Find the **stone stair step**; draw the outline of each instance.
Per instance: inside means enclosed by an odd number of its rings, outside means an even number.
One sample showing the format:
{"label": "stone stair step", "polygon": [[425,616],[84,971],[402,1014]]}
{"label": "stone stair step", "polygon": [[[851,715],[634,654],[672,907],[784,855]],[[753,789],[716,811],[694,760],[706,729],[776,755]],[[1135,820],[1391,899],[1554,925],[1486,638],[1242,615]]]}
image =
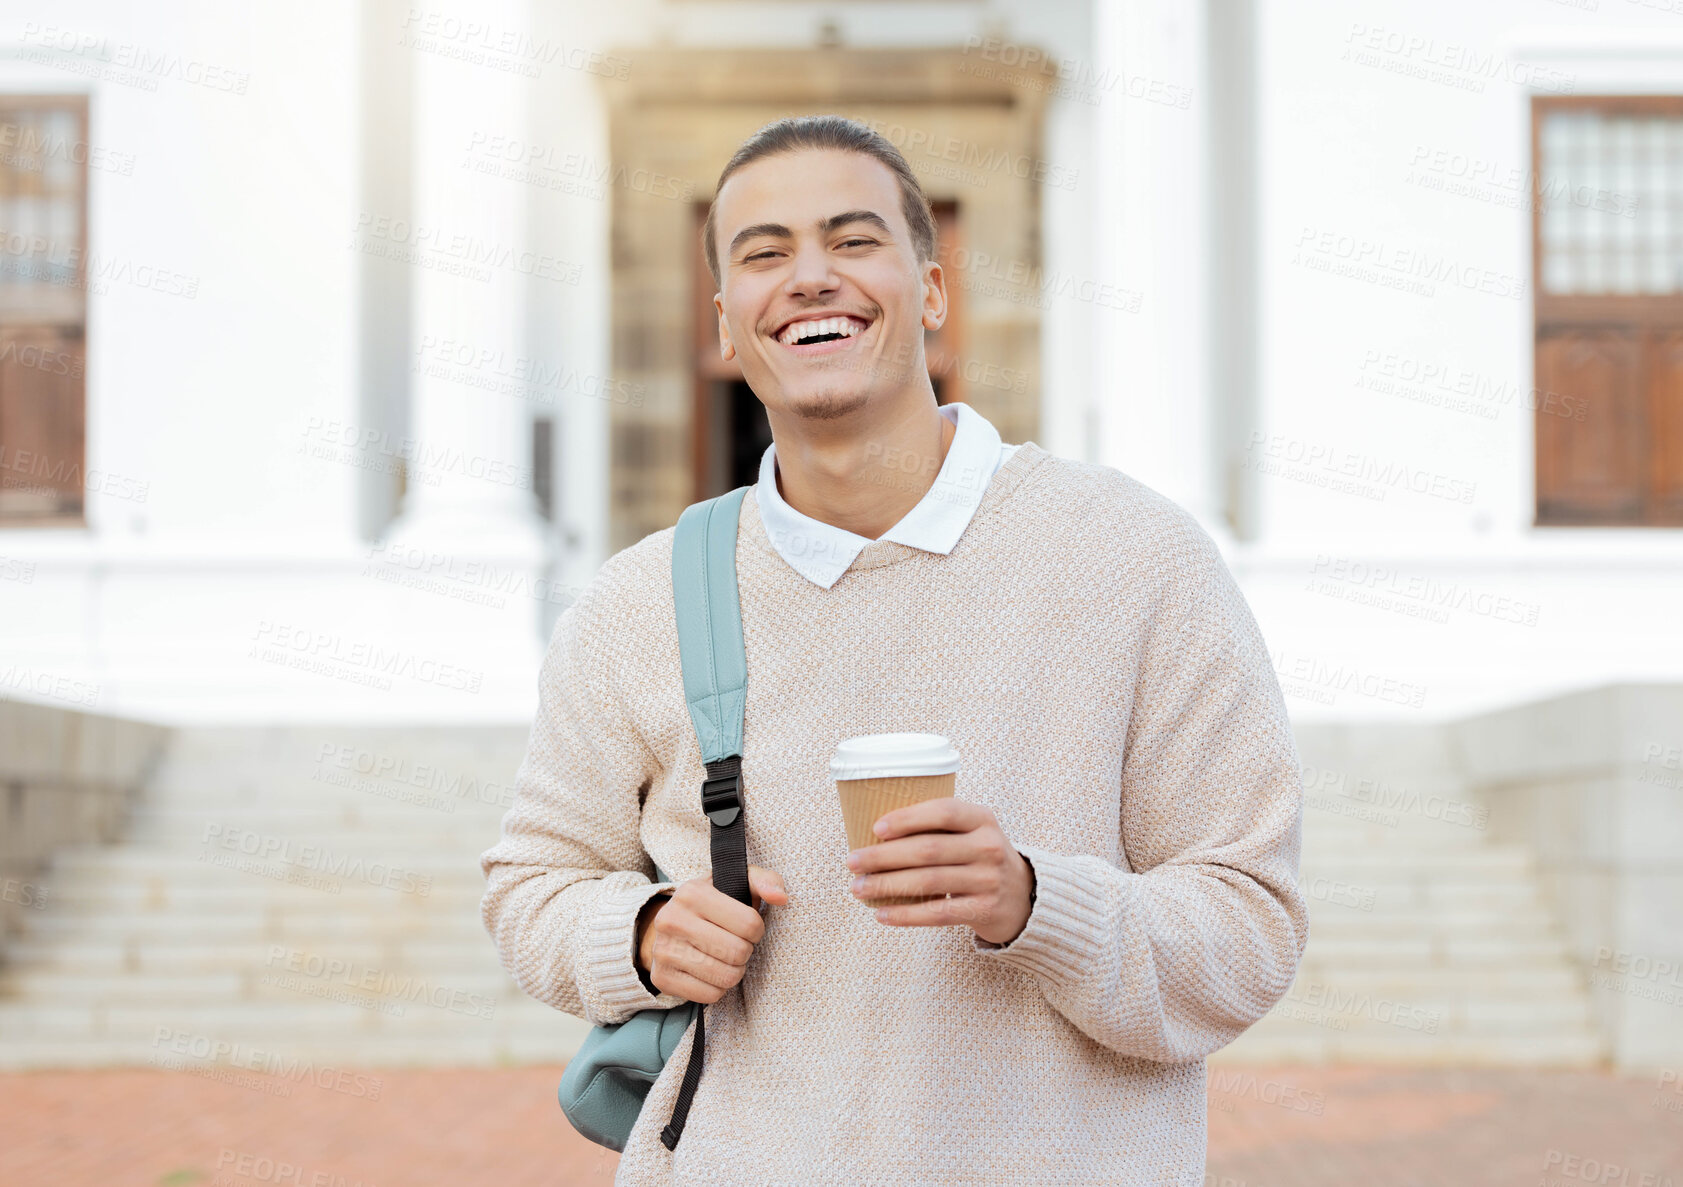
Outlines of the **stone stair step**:
{"label": "stone stair step", "polygon": [[1301,884],[1311,912],[1339,913],[1368,918],[1401,913],[1417,917],[1473,913],[1499,917],[1538,911],[1549,912],[1535,885],[1528,882],[1493,883],[1477,887],[1455,887],[1452,892],[1443,892],[1429,883],[1393,883],[1385,885],[1322,878],[1306,874]]}
{"label": "stone stair step", "polygon": [[576,1052],[584,1036],[565,1027],[565,1022],[583,1023],[552,1011],[561,1022],[556,1028],[500,1036],[447,1036],[420,1040],[402,1036],[360,1035],[352,1048],[340,1038],[287,1038],[254,1048],[262,1053],[254,1065],[234,1067],[164,1053],[146,1039],[98,1038],[17,1039],[0,1044],[0,1073],[69,1068],[162,1067],[254,1089],[276,1090],[294,1097],[311,1092],[336,1092],[353,1108],[364,1099],[379,1100],[379,1069],[443,1067],[485,1067],[553,1065],[558,1069]]}
{"label": "stone stair step", "polygon": [[0,976],[0,996],[8,1004],[54,1004],[75,1005],[155,1002],[165,1004],[229,1001],[244,996],[246,976],[236,972],[167,973],[89,978],[78,973],[42,971],[10,971]]}
{"label": "stone stair step", "polygon": [[1413,967],[1387,969],[1337,965],[1329,967],[1307,962],[1300,968],[1298,983],[1336,984],[1341,990],[1370,992],[1408,1001],[1437,994],[1457,997],[1484,996],[1518,1003],[1541,998],[1582,999],[1582,975],[1563,955],[1554,961],[1517,968]]}
{"label": "stone stair step", "polygon": [[359,943],[346,944],[341,936],[307,941],[251,939],[244,933],[237,942],[209,942],[198,938],[180,942],[144,942],[120,939],[49,942],[26,940],[13,943],[6,953],[8,970],[96,974],[236,971],[267,966],[275,948],[354,960],[384,968],[437,971],[500,968],[494,947],[483,934],[454,941],[424,940],[410,941],[372,934]]}
{"label": "stone stair step", "polygon": [[1310,909],[1311,942],[1335,938],[1340,940],[1365,936],[1378,939],[1426,934],[1436,937],[1485,938],[1499,927],[1504,934],[1527,939],[1549,939],[1558,937],[1558,924],[1552,917],[1535,908],[1510,916],[1494,912],[1432,913],[1421,910],[1402,910],[1366,912],[1328,910],[1313,904]]}
{"label": "stone stair step", "polygon": [[1464,1032],[1482,1036],[1531,1035],[1539,1033],[1577,1032],[1594,1035],[1596,1028],[1594,1008],[1586,996],[1574,995],[1555,999],[1541,999],[1526,1004],[1489,996],[1472,998],[1459,1004],[1456,1009],[1457,1024]]}
{"label": "stone stair step", "polygon": [[1605,1059],[1604,1042],[1594,1033],[1549,1034],[1488,1038],[1465,1036],[1427,1036],[1325,1033],[1311,1036],[1277,1035],[1258,1027],[1247,1032],[1209,1061],[1214,1066],[1321,1064],[1344,1062],[1393,1066],[1595,1068]]}
{"label": "stone stair step", "polygon": [[[1457,1031],[1482,1034],[1526,1033],[1536,1029],[1593,1029],[1593,1009],[1582,994],[1537,995],[1526,999],[1505,998],[1476,988],[1465,991],[1418,985],[1406,994],[1382,986],[1354,991],[1341,986],[1342,996],[1336,998],[1295,991],[1262,1021],[1272,1028],[1296,1029],[1305,1026],[1354,1029],[1389,1026],[1418,1033],[1447,1033]],[[1334,1018],[1342,1025],[1329,1025]]]}
{"label": "stone stair step", "polygon": [[1394,853],[1351,855],[1314,852],[1307,854],[1301,863],[1301,878],[1327,877],[1357,884],[1408,884],[1426,881],[1461,886],[1482,886],[1494,884],[1526,884],[1535,871],[1528,855],[1474,849],[1465,854],[1444,853],[1400,854]]}
{"label": "stone stair step", "polygon": [[8,1002],[0,1007],[0,1070],[10,1066],[6,1059],[17,1047],[31,1043],[125,1043],[140,1056],[139,1062],[151,1062],[150,1053],[182,1053],[188,1062],[207,1062],[214,1043],[225,1054],[237,1045],[247,1052],[268,1052],[301,1043],[342,1044],[331,1059],[336,1066],[347,1066],[347,1052],[372,1037],[418,1042],[468,1037],[505,1039],[576,1032],[580,1041],[587,1030],[580,1021],[520,994],[497,998],[492,1018],[481,1018],[411,1002],[407,1014],[374,1019],[374,1012],[328,1000],[273,998],[201,1007]]}
{"label": "stone stair step", "polygon": [[333,828],[342,824],[351,828],[372,829],[383,825],[427,831],[450,825],[495,832],[513,800],[484,803],[433,797],[416,802],[395,801],[375,792],[337,791],[327,795],[315,789],[301,789],[264,798],[233,800],[206,795],[202,800],[181,800],[134,809],[130,817],[130,836],[169,839],[200,839],[209,825],[261,831],[277,831]]}
{"label": "stone stair step", "polygon": [[1316,809],[1311,805],[1305,808],[1304,835],[1326,845],[1382,845],[1388,848],[1394,845],[1424,847],[1445,845],[1467,847],[1483,845],[1488,841],[1488,829],[1444,823],[1427,819],[1401,817],[1393,825],[1364,821]]}
{"label": "stone stair step", "polygon": [[1373,937],[1347,936],[1320,936],[1312,932],[1304,957],[1305,966],[1332,964],[1372,967],[1425,966],[1433,964],[1498,967],[1531,960],[1547,961],[1560,953],[1563,943],[1553,937],[1496,936],[1446,937],[1397,935]]}
{"label": "stone stair step", "polygon": [[105,912],[51,912],[32,922],[28,938],[18,943],[125,942],[188,942],[198,938],[207,942],[226,943],[250,939],[271,940],[293,935],[323,941],[336,937],[365,938],[372,937],[446,939],[491,943],[475,908],[464,904],[461,909],[399,918],[376,914],[365,915],[319,910],[295,911],[289,907],[245,909],[217,913],[199,912],[188,917],[170,912],[116,915]]}
{"label": "stone stair step", "polygon": [[[490,1020],[464,1017],[436,1009],[416,1010],[412,1016],[396,1018],[342,1002],[304,997],[263,999],[188,1007],[173,1003],[146,1007],[100,1006],[104,1025],[99,1037],[153,1039],[158,1033],[203,1035],[269,1050],[301,1039],[337,1039],[344,1043],[335,1061],[343,1067],[362,1040],[375,1034],[420,1036],[452,1031],[487,1037],[546,1028],[559,1013],[521,996],[526,1005],[499,1002],[497,1014]],[[457,1024],[438,1020],[456,1018]],[[463,1030],[462,1022],[474,1023]]]}
{"label": "stone stair step", "polygon": [[1594,1036],[1593,1028],[1586,1020],[1569,1018],[1503,1032],[1470,1029],[1466,1018],[1444,1009],[1413,1002],[1386,1002],[1376,999],[1372,1012],[1334,1011],[1299,1005],[1300,1013],[1281,1013],[1285,1003],[1251,1029],[1274,1039],[1332,1037],[1337,1043],[1359,1038],[1399,1044],[1402,1050],[1411,1045],[1425,1047],[1445,1041],[1479,1040],[1495,1042],[1522,1041],[1529,1037]]}
{"label": "stone stair step", "polygon": [[371,892],[382,895],[464,899],[483,896],[486,880],[476,871],[455,869],[437,873],[396,861],[389,865],[382,863],[343,867],[339,873],[296,866],[273,865],[260,870],[186,866],[178,873],[103,872],[49,881],[49,904],[70,907],[85,904],[143,904],[150,899],[171,903],[264,901],[278,892],[337,898]]}
{"label": "stone stair step", "polygon": [[291,837],[284,839],[289,848],[275,850],[268,856],[218,848],[184,849],[127,845],[113,849],[65,851],[55,858],[49,875],[69,888],[88,880],[128,880],[158,878],[210,881],[246,872],[232,862],[240,861],[327,874],[336,866],[348,869],[351,863],[397,867],[439,880],[451,878],[464,884],[485,882],[476,857],[463,854],[460,835],[453,844],[443,841],[433,846],[411,849],[395,842],[373,848],[354,846],[341,837],[336,843],[305,843]]}
{"label": "stone stair step", "polygon": [[300,912],[356,909],[374,911],[389,909],[396,912],[427,909],[427,904],[475,902],[480,895],[467,886],[441,886],[436,893],[418,878],[411,882],[400,875],[391,887],[348,879],[333,879],[318,885],[250,875],[249,879],[225,883],[177,885],[161,878],[151,882],[119,886],[50,885],[52,906],[73,913],[125,911],[139,914],[182,911],[203,911],[210,916],[284,908]]}
{"label": "stone stair step", "polygon": [[495,836],[506,809],[447,812],[429,808],[386,806],[375,797],[345,801],[292,798],[283,805],[262,809],[242,808],[196,811],[172,811],[168,816],[152,815],[135,818],[130,838],[159,838],[173,843],[198,845],[208,839],[240,833],[340,834],[342,830],[372,833],[380,830],[438,838],[456,830],[470,830]]}
{"label": "stone stair step", "polygon": [[130,819],[136,825],[146,823],[199,825],[237,815],[301,819],[331,811],[405,819],[428,820],[465,814],[495,817],[513,803],[515,783],[511,777],[475,787],[433,788],[365,779],[341,786],[305,778],[259,790],[247,788],[242,796],[225,784],[209,784],[200,791],[152,795],[132,807]]}

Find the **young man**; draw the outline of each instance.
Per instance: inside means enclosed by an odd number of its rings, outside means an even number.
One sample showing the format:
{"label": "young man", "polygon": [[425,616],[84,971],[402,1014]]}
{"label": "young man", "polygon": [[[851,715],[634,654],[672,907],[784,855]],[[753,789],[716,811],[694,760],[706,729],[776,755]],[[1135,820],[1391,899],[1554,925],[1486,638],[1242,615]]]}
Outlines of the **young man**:
{"label": "young man", "polygon": [[[704,772],[682,690],[667,528],[612,557],[558,624],[541,673],[541,705],[500,842],[484,854],[484,920],[516,982],[529,994],[596,1025],[692,1000],[707,1003],[705,1068],[677,1149],[661,1144],[690,1053],[688,1035],[650,1090],[615,1179],[627,1184],[1202,1183],[1205,1152],[1205,1058],[1263,1016],[1291,986],[1308,934],[1297,878],[1302,802],[1298,757],[1265,642],[1216,545],[1185,510],[1116,469],[1055,457],[1032,442],[1010,446],[969,406],[936,406],[921,343],[948,308],[929,206],[900,153],[865,126],[836,116],[769,124],[741,147],[723,171],[705,229],[722,345],[765,406],[774,440],[741,510],[737,563],[748,671],[742,783],[754,908],[714,891],[699,791]],[[946,734],[962,755],[955,796],[890,813],[884,843],[849,854],[828,761],[840,739],[895,730]],[[893,893],[946,895],[936,902],[870,911],[857,899]]]}

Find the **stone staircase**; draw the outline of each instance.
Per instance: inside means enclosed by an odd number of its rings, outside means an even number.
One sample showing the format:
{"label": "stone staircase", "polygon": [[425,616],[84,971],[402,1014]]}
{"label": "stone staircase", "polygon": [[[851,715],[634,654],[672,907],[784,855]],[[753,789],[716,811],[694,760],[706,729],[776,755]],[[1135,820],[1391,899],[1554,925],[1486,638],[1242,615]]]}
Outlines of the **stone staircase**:
{"label": "stone staircase", "polygon": [[[200,1071],[322,1069],[565,1061],[585,1034],[584,1024],[527,998],[503,971],[479,919],[479,854],[494,841],[526,743],[526,729],[291,729],[178,730],[120,845],[61,851],[51,868],[47,909],[33,912],[0,973],[0,1068],[149,1065]],[[1312,940],[1291,996],[1216,1060],[1224,1063],[1356,1061],[1419,1064],[1588,1066],[1603,1058],[1584,986],[1540,897],[1528,855],[1488,841],[1434,730],[1368,726],[1299,728],[1308,791],[1303,882],[1312,910]]]}
{"label": "stone staircase", "polygon": [[1374,1063],[1416,1065],[1588,1067],[1604,1062],[1607,1047],[1595,1024],[1585,975],[1570,958],[1567,940],[1540,893],[1533,857],[1524,848],[1490,841],[1487,813],[1469,795],[1444,731],[1431,726],[1303,725],[1296,729],[1306,793],[1301,884],[1309,903],[1311,935],[1297,981],[1275,1011],[1211,1060],[1215,1063]]}
{"label": "stone staircase", "polygon": [[32,913],[26,937],[10,946],[0,982],[0,1068],[138,1065],[288,1071],[298,1059],[322,1068],[561,1062],[587,1032],[583,1023],[526,997],[503,970],[477,911],[484,884],[477,856],[495,841],[527,739],[525,729],[285,729],[178,730],[121,845],[61,851],[52,865],[47,909]]}

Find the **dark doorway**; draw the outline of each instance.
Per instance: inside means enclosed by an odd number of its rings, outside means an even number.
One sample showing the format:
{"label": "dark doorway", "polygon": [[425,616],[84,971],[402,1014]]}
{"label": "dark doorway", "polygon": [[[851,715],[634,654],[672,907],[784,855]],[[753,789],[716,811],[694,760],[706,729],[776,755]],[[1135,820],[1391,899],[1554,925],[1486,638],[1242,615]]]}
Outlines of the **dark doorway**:
{"label": "dark doorway", "polygon": [[[722,424],[715,439],[713,452],[718,467],[710,478],[711,489],[700,497],[707,498],[757,481],[762,457],[774,440],[764,408],[745,380],[711,380],[710,405],[723,411]],[[931,377],[938,405],[946,403],[944,392],[947,385],[944,377]]]}
{"label": "dark doorway", "polygon": [[744,380],[715,381],[717,396],[728,407],[728,422],[724,441],[720,443],[726,455],[725,464],[727,479],[723,489],[728,490],[757,481],[759,465],[765,451],[772,443],[772,435],[763,406]]}

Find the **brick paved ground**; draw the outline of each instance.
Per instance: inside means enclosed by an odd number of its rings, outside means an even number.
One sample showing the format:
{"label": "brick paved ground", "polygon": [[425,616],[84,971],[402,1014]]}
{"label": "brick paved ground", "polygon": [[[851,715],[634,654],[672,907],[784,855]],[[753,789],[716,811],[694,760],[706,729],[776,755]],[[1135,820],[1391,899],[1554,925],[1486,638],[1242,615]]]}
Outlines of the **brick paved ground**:
{"label": "brick paved ground", "polygon": [[[10,1187],[248,1187],[287,1187],[318,1182],[340,1187],[402,1187],[610,1183],[617,1157],[579,1138],[566,1125],[554,1101],[557,1069],[381,1072],[320,1084],[246,1075],[234,1083],[185,1072],[139,1071],[37,1073],[0,1076],[0,1184]],[[1210,1187],[1458,1187],[1617,1184],[1623,1187],[1683,1187],[1683,1092],[1672,1077],[1616,1078],[1597,1074],[1288,1068],[1211,1071]]]}
{"label": "brick paved ground", "polygon": [[1210,1072],[1209,1187],[1581,1187],[1588,1183],[1638,1187],[1683,1187],[1683,1094],[1675,1075],[1619,1078],[1595,1073],[1502,1071],[1408,1071],[1361,1068],[1285,1068],[1272,1070],[1220,1068]]}

